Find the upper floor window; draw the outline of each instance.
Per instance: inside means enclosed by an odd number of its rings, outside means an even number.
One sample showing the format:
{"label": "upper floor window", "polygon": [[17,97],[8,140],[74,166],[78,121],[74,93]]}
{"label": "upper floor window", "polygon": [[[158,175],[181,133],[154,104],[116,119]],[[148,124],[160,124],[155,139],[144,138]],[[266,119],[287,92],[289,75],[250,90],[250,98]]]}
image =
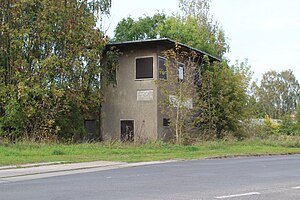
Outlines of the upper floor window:
{"label": "upper floor window", "polygon": [[136,58],[136,79],[142,79],[153,78],[153,57],[145,57],[141,58]]}
{"label": "upper floor window", "polygon": [[178,77],[179,81],[183,81],[184,79],[184,66],[186,66],[182,63],[177,62],[179,63],[177,63],[178,69]]}
{"label": "upper floor window", "polygon": [[159,79],[167,79],[167,69],[165,63],[166,61],[167,60],[161,57],[160,56],[158,60],[159,66]]}
{"label": "upper floor window", "polygon": [[[167,73],[166,58],[160,57],[158,57],[158,66],[159,76],[158,74],[159,79],[167,79]],[[185,64],[180,62],[176,62],[177,64],[177,69],[176,68],[172,70],[177,70],[177,74],[178,81],[183,81],[184,79],[185,71],[184,73]],[[172,62],[168,64],[172,65],[171,66],[172,69],[174,65]]]}

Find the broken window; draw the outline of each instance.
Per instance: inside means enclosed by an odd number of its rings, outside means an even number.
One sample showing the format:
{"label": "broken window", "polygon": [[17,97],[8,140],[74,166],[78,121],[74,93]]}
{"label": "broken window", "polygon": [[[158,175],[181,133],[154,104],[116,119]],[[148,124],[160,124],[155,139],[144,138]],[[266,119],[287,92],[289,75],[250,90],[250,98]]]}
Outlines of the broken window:
{"label": "broken window", "polygon": [[143,58],[136,58],[136,79],[140,79],[153,78],[153,57],[147,57]]}
{"label": "broken window", "polygon": [[159,79],[167,79],[167,69],[165,63],[166,61],[167,60],[161,57],[160,56],[158,60],[159,66]]}
{"label": "broken window", "polygon": [[178,68],[178,77],[179,81],[183,81],[184,79],[184,64],[183,63],[179,63],[177,64]]}

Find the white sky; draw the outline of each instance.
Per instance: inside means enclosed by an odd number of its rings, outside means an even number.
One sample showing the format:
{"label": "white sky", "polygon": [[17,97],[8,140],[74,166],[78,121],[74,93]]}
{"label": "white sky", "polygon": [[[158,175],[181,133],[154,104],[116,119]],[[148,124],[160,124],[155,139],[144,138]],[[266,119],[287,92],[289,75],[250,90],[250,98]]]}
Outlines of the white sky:
{"label": "white sky", "polygon": [[[291,69],[299,82],[300,80],[300,57],[300,0],[212,0],[212,4],[211,13],[224,30],[230,46],[230,51],[226,56],[232,61],[238,60],[242,61],[247,58],[256,79],[260,79],[263,73],[272,69],[277,71],[281,71],[287,69]],[[105,26],[109,27],[107,33],[111,37],[113,37],[113,31],[118,22],[123,18],[129,16],[135,19],[144,15],[151,16],[158,11],[163,11],[169,15],[178,11],[178,0],[112,0],[112,4],[111,17],[105,21]]]}

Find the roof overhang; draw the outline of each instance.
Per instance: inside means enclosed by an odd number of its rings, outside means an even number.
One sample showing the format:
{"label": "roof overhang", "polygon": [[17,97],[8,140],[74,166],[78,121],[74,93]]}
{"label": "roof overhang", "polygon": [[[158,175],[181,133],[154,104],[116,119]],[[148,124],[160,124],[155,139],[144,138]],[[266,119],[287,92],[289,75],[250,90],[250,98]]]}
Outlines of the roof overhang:
{"label": "roof overhang", "polygon": [[[141,45],[148,45],[152,46],[161,45],[166,47],[167,48],[172,49],[170,48],[175,48],[176,42],[176,41],[166,38],[159,38],[161,39],[157,39],[137,40],[133,41],[115,42],[109,43],[107,44],[107,48],[113,47],[117,47],[118,49],[134,47]],[[211,61],[216,61],[221,62],[221,59],[211,55],[205,52],[187,45],[181,43],[177,43],[183,50],[188,51],[194,51],[198,54],[202,56],[206,55],[207,56],[208,56]]]}

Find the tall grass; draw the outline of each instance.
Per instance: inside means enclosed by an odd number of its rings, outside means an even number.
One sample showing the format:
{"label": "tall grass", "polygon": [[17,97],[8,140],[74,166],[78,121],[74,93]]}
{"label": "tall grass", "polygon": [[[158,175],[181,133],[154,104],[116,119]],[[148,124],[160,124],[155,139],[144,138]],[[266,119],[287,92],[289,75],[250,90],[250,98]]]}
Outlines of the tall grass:
{"label": "tall grass", "polygon": [[142,144],[128,144],[115,141],[109,141],[101,143],[64,144],[55,144],[37,143],[22,141],[14,143],[10,143],[7,141],[0,141],[0,165],[11,165],[28,163],[49,162],[58,161],[67,162],[80,162],[101,160],[112,161],[137,162],[157,160],[180,159],[199,159],[213,156],[242,155],[271,154],[300,153],[300,137],[294,136],[283,136],[277,137],[274,136],[263,139],[249,139],[241,141],[230,140],[228,141],[223,140],[217,141],[201,141],[193,145],[182,146],[161,142],[149,142]]}

